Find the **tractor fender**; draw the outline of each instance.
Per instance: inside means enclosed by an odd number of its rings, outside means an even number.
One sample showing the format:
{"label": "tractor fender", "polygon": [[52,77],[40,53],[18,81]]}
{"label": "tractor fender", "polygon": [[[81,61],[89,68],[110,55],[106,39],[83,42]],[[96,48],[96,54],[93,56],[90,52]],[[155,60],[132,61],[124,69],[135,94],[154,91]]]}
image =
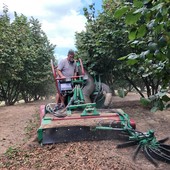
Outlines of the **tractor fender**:
{"label": "tractor fender", "polygon": [[[85,69],[85,76],[87,76],[88,77],[86,83],[86,84],[82,90],[84,97],[85,103],[91,103],[92,101],[90,97],[90,95],[94,92],[95,88],[95,83],[93,78]],[[112,98],[112,92],[109,86],[104,83],[101,83],[101,90],[103,95],[105,99],[103,105],[104,107],[108,107],[111,102]]]}
{"label": "tractor fender", "polygon": [[98,108],[105,108],[109,107],[110,104],[112,100],[112,92],[109,86],[104,83],[98,82],[97,81],[96,85],[98,93],[95,97],[94,95],[93,97],[96,103]]}
{"label": "tractor fender", "polygon": [[85,70],[85,74],[88,78],[86,82],[86,84],[82,90],[83,92],[85,103],[91,103],[92,102],[90,98],[90,96],[93,92],[95,88],[95,84],[92,76]]}
{"label": "tractor fender", "polygon": [[112,92],[109,86],[104,83],[101,83],[102,90],[103,94],[105,97],[104,103],[104,107],[108,107],[110,104],[112,100]]}

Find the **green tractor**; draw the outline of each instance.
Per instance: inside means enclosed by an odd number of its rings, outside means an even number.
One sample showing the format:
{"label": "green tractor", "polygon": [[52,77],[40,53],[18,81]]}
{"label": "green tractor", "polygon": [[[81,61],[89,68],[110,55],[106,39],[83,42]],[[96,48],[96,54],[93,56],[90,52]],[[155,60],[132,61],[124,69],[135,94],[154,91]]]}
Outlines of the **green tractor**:
{"label": "green tractor", "polygon": [[79,75],[64,79],[58,78],[56,72],[56,68],[52,60],[51,63],[52,71],[54,78],[55,82],[57,91],[59,92],[58,82],[60,82],[61,93],[58,94],[65,96],[65,103],[66,107],[61,109],[56,110],[55,107],[56,103],[51,103],[44,105],[40,106],[40,120],[41,124],[37,132],[38,136],[38,140],[42,145],[49,144],[68,142],[86,141],[101,140],[111,140],[116,139],[126,140],[128,141],[117,146],[119,148],[127,147],[137,145],[137,148],[134,154],[134,160],[141,149],[142,149],[147,159],[151,162],[156,166],[158,165],[155,159],[170,163],[170,146],[163,143],[169,139],[167,138],[158,141],[154,135],[154,131],[150,130],[144,133],[134,130],[136,129],[136,125],[133,119],[130,119],[128,115],[123,110],[119,109],[106,109],[111,101],[112,94],[110,88],[105,84],[98,81],[98,82],[90,75],[84,69],[81,59],[78,59],[76,62],[79,69]]}
{"label": "green tractor", "polygon": [[[113,127],[124,126],[120,124],[125,123],[123,110],[121,114],[115,113],[119,111],[112,110],[108,111],[107,109],[98,109],[101,108],[106,108],[111,101],[111,91],[109,87],[103,83],[99,81],[94,80],[92,76],[87,73],[84,69],[81,59],[76,61],[78,68],[79,72],[78,76],[75,76],[64,79],[58,77],[56,73],[56,68],[54,65],[53,61],[51,61],[52,72],[54,77],[55,82],[57,91],[59,92],[59,96],[64,95],[66,108],[55,110],[55,103],[50,103],[41,107],[41,115],[40,113],[41,121],[41,125],[38,131],[38,139],[40,143],[45,144],[57,143],[74,141],[89,140],[98,140],[118,138],[114,131],[107,131],[108,127]],[[135,129],[135,125],[134,121],[126,117],[130,125]],[[107,128],[99,131],[99,126]],[[59,90],[59,83],[61,91]]]}

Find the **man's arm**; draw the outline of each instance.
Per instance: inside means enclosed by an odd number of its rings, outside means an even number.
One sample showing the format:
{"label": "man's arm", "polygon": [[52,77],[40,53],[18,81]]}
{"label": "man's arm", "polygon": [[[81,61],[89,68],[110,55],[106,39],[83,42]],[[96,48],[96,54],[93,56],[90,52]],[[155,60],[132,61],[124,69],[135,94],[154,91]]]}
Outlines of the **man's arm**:
{"label": "man's arm", "polygon": [[61,79],[62,78],[66,78],[58,68],[57,71],[57,72]]}
{"label": "man's arm", "polygon": [[57,70],[57,74],[58,74],[60,78],[65,78],[64,74],[63,76],[61,69],[62,70],[64,66],[64,60],[61,60],[58,65]]}
{"label": "man's arm", "polygon": [[[77,74],[78,72],[78,68],[77,64],[75,65],[74,76],[75,76],[79,75]],[[76,62],[75,61],[75,63],[76,63]]]}

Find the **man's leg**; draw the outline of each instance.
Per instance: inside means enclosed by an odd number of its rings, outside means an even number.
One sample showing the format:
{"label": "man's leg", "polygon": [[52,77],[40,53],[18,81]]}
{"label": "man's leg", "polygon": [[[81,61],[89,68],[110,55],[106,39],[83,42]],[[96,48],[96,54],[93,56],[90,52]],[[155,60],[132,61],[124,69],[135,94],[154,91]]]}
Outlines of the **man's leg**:
{"label": "man's leg", "polygon": [[[64,108],[65,106],[64,101],[64,97],[62,96],[60,92],[61,92],[61,89],[60,82],[58,82],[58,88],[59,92],[57,92],[56,97],[56,105],[57,103],[56,108],[61,109],[59,108]],[[59,107],[59,103],[60,101],[61,105]],[[60,94],[59,95],[59,93],[60,93]]]}
{"label": "man's leg", "polygon": [[57,91],[56,98],[56,102],[58,105],[60,97],[59,96],[58,92]]}
{"label": "man's leg", "polygon": [[[64,101],[64,98],[61,94],[60,96],[58,92],[56,95],[56,105],[57,103],[56,108],[60,109],[58,108],[61,108],[65,107]],[[59,102],[61,102],[61,105],[59,107]]]}

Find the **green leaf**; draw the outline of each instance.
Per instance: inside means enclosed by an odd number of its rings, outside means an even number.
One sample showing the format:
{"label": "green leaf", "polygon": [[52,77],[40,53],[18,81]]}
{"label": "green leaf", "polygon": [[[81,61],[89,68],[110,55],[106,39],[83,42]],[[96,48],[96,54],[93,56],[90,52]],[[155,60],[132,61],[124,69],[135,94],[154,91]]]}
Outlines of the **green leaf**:
{"label": "green leaf", "polygon": [[150,73],[146,73],[142,75],[143,78],[147,77],[153,73],[151,71]]}
{"label": "green leaf", "polygon": [[161,48],[165,47],[167,45],[167,41],[165,37],[162,36],[158,41],[158,46]]}
{"label": "green leaf", "polygon": [[122,88],[120,89],[118,89],[118,96],[122,98],[123,98],[127,95],[127,91],[126,91]]}
{"label": "green leaf", "polygon": [[147,106],[151,105],[151,100],[150,100],[146,98],[141,97],[140,100],[140,102],[142,105],[147,107]]}
{"label": "green leaf", "polygon": [[134,59],[129,59],[127,62],[128,65],[133,65],[137,63],[139,61]]}
{"label": "green leaf", "polygon": [[135,30],[132,31],[131,30],[128,36],[129,39],[132,40],[136,39],[136,37],[137,31]]}
{"label": "green leaf", "polygon": [[146,27],[147,26],[143,25],[141,26],[140,26],[137,32],[136,38],[141,38],[141,37],[145,36],[146,32],[147,32]]}
{"label": "green leaf", "polygon": [[155,19],[152,19],[151,21],[147,23],[147,27],[150,31],[151,30],[154,28],[155,24]]}
{"label": "green leaf", "polygon": [[132,53],[128,55],[128,59],[134,59],[138,58],[138,55],[136,53]]}
{"label": "green leaf", "polygon": [[166,92],[162,92],[160,91],[156,94],[161,98],[166,95]]}
{"label": "green leaf", "polygon": [[150,42],[148,45],[148,47],[151,52],[155,52],[157,49],[157,44],[153,42]]}
{"label": "green leaf", "polygon": [[144,11],[146,9],[144,8],[140,8],[133,12],[133,14],[135,14],[140,13]]}
{"label": "green leaf", "polygon": [[150,2],[152,0],[143,0],[143,3],[146,4]]}
{"label": "green leaf", "polygon": [[163,7],[164,3],[159,3],[159,4],[151,8],[151,11],[158,10]]}
{"label": "green leaf", "polygon": [[169,97],[166,95],[165,94],[162,98],[163,101],[168,102],[170,101],[170,97]]}
{"label": "green leaf", "polygon": [[156,106],[152,108],[151,111],[152,112],[156,112],[158,110],[158,106],[157,108]]}
{"label": "green leaf", "polygon": [[127,6],[123,6],[125,7],[122,7],[116,10],[114,14],[115,19],[116,18],[120,18],[126,13],[129,8]]}
{"label": "green leaf", "polygon": [[119,61],[127,59],[128,56],[124,56],[117,59],[119,60]]}
{"label": "green leaf", "polygon": [[136,23],[140,18],[142,14],[140,13],[134,14],[131,12],[129,13],[128,13],[126,17],[125,22],[127,25],[131,25],[136,24]]}
{"label": "green leaf", "polygon": [[139,42],[140,41],[136,40],[131,43],[132,44],[138,44]]}
{"label": "green leaf", "polygon": [[139,57],[144,59],[150,52],[148,49],[147,51],[140,52],[142,53],[139,55]]}
{"label": "green leaf", "polygon": [[138,8],[141,8],[143,6],[143,2],[138,0],[134,0],[133,3],[134,6]]}
{"label": "green leaf", "polygon": [[158,106],[159,110],[163,111],[162,110],[166,107],[165,106],[162,100],[158,100]]}
{"label": "green leaf", "polygon": [[166,109],[170,108],[170,103],[168,103],[165,105],[165,109]]}

